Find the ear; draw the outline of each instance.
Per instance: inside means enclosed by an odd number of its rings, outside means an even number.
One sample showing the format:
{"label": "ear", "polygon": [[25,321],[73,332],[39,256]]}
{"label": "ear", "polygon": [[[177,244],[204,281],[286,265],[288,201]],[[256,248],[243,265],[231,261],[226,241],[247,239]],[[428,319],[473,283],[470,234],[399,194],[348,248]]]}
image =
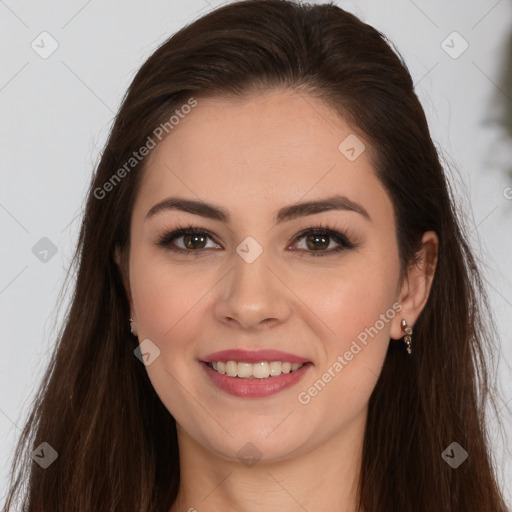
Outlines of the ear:
{"label": "ear", "polygon": [[401,339],[404,335],[401,325],[403,318],[412,328],[416,322],[428,299],[435,272],[438,256],[439,241],[437,234],[433,231],[424,232],[422,239],[421,246],[417,254],[417,261],[408,268],[406,276],[404,277],[397,301],[402,305],[402,308],[393,320],[391,331],[391,338],[396,340]]}

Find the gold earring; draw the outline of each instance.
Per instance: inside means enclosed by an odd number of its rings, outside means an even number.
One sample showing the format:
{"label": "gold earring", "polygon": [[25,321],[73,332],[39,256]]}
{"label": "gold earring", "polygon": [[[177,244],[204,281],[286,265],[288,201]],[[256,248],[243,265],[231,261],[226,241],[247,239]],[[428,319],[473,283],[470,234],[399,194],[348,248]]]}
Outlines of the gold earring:
{"label": "gold earring", "polygon": [[132,335],[134,334],[132,322],[133,322],[133,320],[131,317],[129,320],[130,326],[130,330]]}
{"label": "gold earring", "polygon": [[408,354],[412,354],[411,343],[411,338],[413,331],[412,327],[411,327],[407,324],[406,320],[402,320],[401,324],[403,332],[404,331],[405,332],[404,341],[407,346],[407,350]]}

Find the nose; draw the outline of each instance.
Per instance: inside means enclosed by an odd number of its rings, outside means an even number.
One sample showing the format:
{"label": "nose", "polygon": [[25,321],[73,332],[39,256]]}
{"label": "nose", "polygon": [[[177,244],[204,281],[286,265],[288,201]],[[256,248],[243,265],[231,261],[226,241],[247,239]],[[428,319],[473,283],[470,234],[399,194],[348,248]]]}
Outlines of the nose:
{"label": "nose", "polygon": [[292,293],[280,277],[276,266],[269,259],[265,251],[255,260],[249,263],[235,253],[233,259],[233,267],[222,282],[219,288],[219,296],[214,307],[216,318],[221,322],[233,327],[238,327],[245,330],[255,330],[271,327],[282,323],[290,316],[292,308],[290,298]]}

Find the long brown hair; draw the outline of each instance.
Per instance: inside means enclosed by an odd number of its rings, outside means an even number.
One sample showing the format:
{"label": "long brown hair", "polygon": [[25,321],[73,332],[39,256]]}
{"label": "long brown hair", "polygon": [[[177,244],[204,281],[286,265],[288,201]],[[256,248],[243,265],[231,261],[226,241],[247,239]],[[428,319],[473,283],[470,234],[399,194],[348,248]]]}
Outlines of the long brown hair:
{"label": "long brown hair", "polygon": [[[504,512],[505,505],[495,478],[485,425],[485,405],[490,395],[488,362],[493,346],[486,320],[490,314],[485,292],[424,114],[404,60],[383,34],[333,4],[311,5],[279,0],[251,0],[228,4],[191,23],[164,42],[141,67],[125,95],[90,186],[78,243],[71,265],[77,268],[75,291],[50,364],[18,444],[6,509],[21,495],[21,507],[29,512],[167,511],[176,499],[180,478],[175,420],[155,393],[143,364],[133,355],[138,341],[129,333],[129,306],[113,251],[119,246],[127,272],[131,212],[146,160],[126,167],[134,152],[155,137],[155,129],[165,122],[172,137],[170,116],[192,98],[199,102],[206,96],[242,97],[269,88],[288,88],[323,99],[371,143],[374,169],[393,202],[402,269],[414,261],[423,232],[434,229],[440,240],[437,268],[428,301],[414,328],[414,354],[408,357],[400,343],[390,343],[385,363],[369,403],[359,494],[361,509],[367,512]],[[45,441],[58,453],[58,459],[45,470],[30,459],[31,451]],[[456,470],[442,458],[442,452],[455,441],[470,455]]]}

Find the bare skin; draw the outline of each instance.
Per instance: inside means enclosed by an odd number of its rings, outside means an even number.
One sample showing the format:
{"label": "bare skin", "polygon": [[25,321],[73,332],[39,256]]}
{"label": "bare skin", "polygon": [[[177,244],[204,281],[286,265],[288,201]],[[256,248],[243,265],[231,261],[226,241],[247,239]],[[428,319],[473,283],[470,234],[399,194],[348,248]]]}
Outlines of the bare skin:
{"label": "bare skin", "polygon": [[[159,348],[160,354],[146,369],[156,392],[177,422],[181,472],[180,491],[171,512],[195,510],[201,512],[220,511],[354,512],[368,402],[379,375],[390,339],[400,339],[404,334],[399,323],[404,319],[413,326],[428,298],[439,243],[434,232],[424,233],[421,263],[411,268],[401,284],[392,202],[372,169],[367,150],[351,162],[337,147],[353,130],[320,100],[291,91],[269,91],[239,102],[222,98],[199,99],[197,106],[151,154],[132,214],[129,280],[126,284],[135,331],[141,342],[147,338]],[[272,348],[304,357],[313,363],[299,383],[267,398],[245,398],[229,395],[212,384],[199,361],[209,353],[233,348],[253,350]],[[348,209],[324,211],[274,224],[277,211],[284,206],[327,198],[339,194],[358,204],[369,216]],[[232,220],[228,223],[176,210],[164,210],[146,219],[149,209],[170,195],[208,202],[228,211]],[[156,242],[170,230],[189,227],[189,223],[212,234],[192,241],[183,235],[163,247]],[[295,241],[295,234],[320,224],[344,235],[355,247],[341,245],[332,237],[304,235]],[[236,252],[236,248],[250,235],[264,251],[250,264]],[[251,446],[257,463],[246,464],[238,453],[245,446]],[[379,332],[361,343],[361,333],[373,325]],[[317,380],[329,381],[316,394],[307,392]],[[345,358],[355,341],[361,350]],[[333,369],[340,355],[345,362],[340,370]],[[172,246],[188,250],[189,254],[170,251]],[[324,257],[310,254],[324,251]]]}

